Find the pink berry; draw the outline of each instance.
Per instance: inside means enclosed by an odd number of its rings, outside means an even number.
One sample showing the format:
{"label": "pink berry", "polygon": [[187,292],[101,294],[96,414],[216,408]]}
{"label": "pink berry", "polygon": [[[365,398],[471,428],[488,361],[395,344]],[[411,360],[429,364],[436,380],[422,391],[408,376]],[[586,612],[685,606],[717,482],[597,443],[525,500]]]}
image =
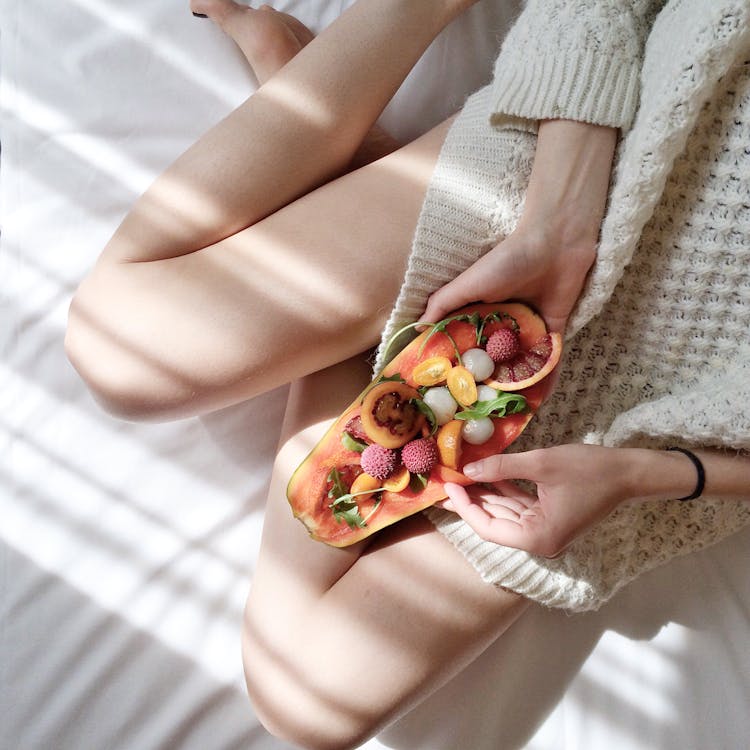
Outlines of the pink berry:
{"label": "pink berry", "polygon": [[381,480],[387,479],[395,470],[398,465],[398,451],[386,448],[377,444],[371,444],[366,447],[361,455],[361,466],[364,471],[371,476]]}
{"label": "pink berry", "polygon": [[420,438],[409,442],[401,449],[401,460],[410,473],[425,474],[429,473],[438,462],[439,455],[437,445],[435,441],[429,438]]}
{"label": "pink berry", "polygon": [[506,361],[514,357],[520,350],[520,342],[517,334],[512,330],[508,328],[502,328],[493,333],[489,338],[487,342],[486,349],[487,353],[495,363]]}

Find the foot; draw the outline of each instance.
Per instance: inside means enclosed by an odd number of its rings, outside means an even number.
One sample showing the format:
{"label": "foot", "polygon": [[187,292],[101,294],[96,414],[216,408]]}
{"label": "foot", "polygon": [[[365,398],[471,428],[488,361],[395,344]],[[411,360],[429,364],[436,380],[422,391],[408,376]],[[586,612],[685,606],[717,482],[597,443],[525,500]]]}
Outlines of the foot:
{"label": "foot", "polygon": [[205,15],[213,21],[234,40],[245,56],[253,70],[261,85],[272,76],[314,38],[313,33],[297,19],[287,14],[277,11],[265,4],[257,10],[229,0],[191,0],[190,7],[194,13]]}

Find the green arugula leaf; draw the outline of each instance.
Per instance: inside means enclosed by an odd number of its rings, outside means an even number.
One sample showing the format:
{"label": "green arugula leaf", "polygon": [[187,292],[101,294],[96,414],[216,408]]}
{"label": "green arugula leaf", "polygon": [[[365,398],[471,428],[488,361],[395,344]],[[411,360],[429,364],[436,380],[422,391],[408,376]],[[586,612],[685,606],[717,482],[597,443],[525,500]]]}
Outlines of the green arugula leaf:
{"label": "green arugula leaf", "polygon": [[366,490],[354,493],[349,492],[343,483],[340,473],[334,466],[327,476],[327,480],[334,483],[327,496],[334,501],[328,506],[332,511],[334,518],[338,523],[345,522],[353,529],[366,527],[366,522],[380,503],[379,498],[367,519],[362,518],[357,502],[354,498],[360,495],[369,495],[384,489]]}
{"label": "green arugula leaf", "polygon": [[422,343],[417,355],[421,356],[428,342],[436,333],[441,332],[448,338],[452,345],[459,365],[462,363],[460,354],[456,342],[447,331],[447,327],[451,322],[456,321],[471,322],[476,313],[471,315],[463,314],[449,317],[435,323]]}
{"label": "green arugula leaf", "polygon": [[349,433],[345,431],[341,436],[341,441],[345,448],[357,452],[362,453],[367,446],[367,443],[356,439]]}
{"label": "green arugula leaf", "polygon": [[366,523],[360,513],[358,505],[351,494],[345,494],[338,498],[329,506],[332,510],[334,518],[338,523],[346,522],[351,529],[361,528],[366,527]]}
{"label": "green arugula leaf", "polygon": [[383,376],[377,380],[376,384],[379,384],[383,382],[399,382],[404,383],[406,382],[403,377],[398,372],[393,375],[389,376]]}
{"label": "green arugula leaf", "polygon": [[399,382],[404,383],[406,382],[398,372],[390,376],[382,376],[372,381],[360,395],[360,403],[363,403],[365,397],[373,388],[385,382]]}
{"label": "green arugula leaf", "polygon": [[327,476],[327,481],[332,482],[333,486],[328,493],[328,498],[339,498],[348,493],[348,490],[344,484],[339,471],[334,466]]}
{"label": "green arugula leaf", "polygon": [[484,330],[487,324],[491,322],[500,322],[504,320],[510,321],[511,329],[518,334],[519,326],[516,320],[510,314],[503,312],[494,312],[488,314],[482,319],[481,324],[477,324],[477,345],[480,346],[486,342],[488,337],[484,335]]}
{"label": "green arugula leaf", "polygon": [[419,492],[427,487],[428,481],[428,476],[423,474],[410,474],[410,490],[414,492]]}
{"label": "green arugula leaf", "polygon": [[422,399],[411,399],[411,403],[413,403],[420,412],[424,414],[430,424],[431,429],[430,434],[433,435],[437,432],[438,428],[437,420],[434,412],[429,405],[425,403]]}
{"label": "green arugula leaf", "polygon": [[503,417],[521,412],[526,408],[527,404],[526,400],[523,396],[519,394],[499,392],[499,396],[494,399],[486,401],[479,401],[470,409],[463,410],[455,414],[455,418],[464,420],[475,419],[491,416],[496,417]]}

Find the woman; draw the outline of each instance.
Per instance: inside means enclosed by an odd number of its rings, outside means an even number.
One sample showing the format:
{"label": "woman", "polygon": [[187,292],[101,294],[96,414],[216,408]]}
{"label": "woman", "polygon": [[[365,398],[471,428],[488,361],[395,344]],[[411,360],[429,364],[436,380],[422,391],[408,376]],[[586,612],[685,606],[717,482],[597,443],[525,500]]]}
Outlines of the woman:
{"label": "woman", "polygon": [[[135,205],[76,294],[66,343],[71,359],[105,407],[127,418],[173,418],[227,406],[294,378],[270,492],[262,547],[245,618],[244,655],[250,697],[268,730],[307,747],[352,747],[403,713],[483,651],[530,603],[508,586],[547,603],[579,609],[595,607],[631,576],[662,559],[662,551],[628,560],[629,569],[592,582],[585,565],[613,539],[586,535],[558,560],[546,561],[483,542],[464,522],[432,514],[442,533],[420,515],[379,534],[373,542],[338,551],[312,542],[289,512],[283,492],[290,472],[371,374],[358,353],[375,344],[398,295],[387,330],[406,317],[435,320],[467,300],[521,297],[538,307],[552,328],[563,330],[595,257],[617,135],[633,119],[644,39],[653,40],[656,6],[646,3],[557,4],[529,3],[500,54],[494,90],[509,96],[486,107],[486,91],[471,99],[450,134],[446,123],[402,149],[371,126],[433,36],[470,4],[469,0],[361,0],[313,42],[298,22],[269,10],[245,10],[226,0],[193,0],[192,9],[216,20],[240,44],[263,85],[258,92],[176,161]],[[652,143],[631,138],[624,144],[600,246],[615,249],[598,261],[570,327],[574,331],[558,391],[523,445],[553,445],[559,434],[615,445],[636,442],[639,449],[569,444],[503,458],[483,468],[482,480],[525,478],[538,481],[540,502],[509,485],[473,499],[452,488],[453,508],[494,541],[524,544],[526,528],[535,532],[531,548],[550,556],[615,508],[619,535],[637,498],[678,498],[695,493],[697,473],[688,455],[646,448],[677,435],[698,444],[750,447],[746,411],[727,439],[716,434],[727,408],[696,393],[693,414],[717,414],[696,438],[682,421],[652,436],[637,419],[640,411],[670,414],[670,382],[628,368],[612,373],[665,316],[647,317],[624,323],[614,313],[631,311],[633,281],[625,278],[611,295],[662,190],[637,195],[669,172],[669,158],[648,162],[644,152],[674,158],[712,89],[746,48],[741,3],[721,3],[702,15],[681,2],[668,23],[704,21],[708,30],[692,96],[682,96],[685,122],[666,122]],[[699,519],[697,539],[679,538],[684,549],[700,546],[747,521],[737,500],[748,497],[748,458],[696,451],[706,470],[705,495],[732,495],[727,514],[705,500],[716,522]],[[744,394],[747,347],[739,340],[734,358],[711,349],[711,362],[722,362],[737,393]],[[534,80],[530,48],[549,49],[542,38],[553,29],[561,41]],[[505,539],[476,512],[504,517],[515,538]],[[587,77],[553,78],[562,59],[591,76]],[[652,82],[665,79],[645,76],[641,107],[659,99]],[[446,211],[463,213],[455,235],[443,233]],[[672,528],[695,527],[686,502]],[[616,331],[616,360],[596,353]],[[533,80],[555,83],[525,102]],[[732,300],[743,316],[750,299],[744,291]],[[603,44],[574,55],[581,39]],[[653,517],[674,519],[665,500]],[[619,401],[603,398],[617,387],[626,392]],[[664,289],[654,269],[643,277]],[[571,353],[585,353],[583,373]],[[747,252],[747,234],[736,249]]]}

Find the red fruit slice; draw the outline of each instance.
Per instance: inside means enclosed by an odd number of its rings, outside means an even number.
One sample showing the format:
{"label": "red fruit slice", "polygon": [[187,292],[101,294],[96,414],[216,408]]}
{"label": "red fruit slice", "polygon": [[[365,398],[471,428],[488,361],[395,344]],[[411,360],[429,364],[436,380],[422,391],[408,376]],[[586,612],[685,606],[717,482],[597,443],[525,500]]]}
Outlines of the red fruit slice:
{"label": "red fruit slice", "polygon": [[498,363],[491,377],[483,382],[491,387],[508,392],[521,390],[531,386],[543,379],[552,371],[559,361],[562,351],[562,337],[558,332],[544,334],[532,345],[526,349],[521,349],[517,355],[506,361]]}

